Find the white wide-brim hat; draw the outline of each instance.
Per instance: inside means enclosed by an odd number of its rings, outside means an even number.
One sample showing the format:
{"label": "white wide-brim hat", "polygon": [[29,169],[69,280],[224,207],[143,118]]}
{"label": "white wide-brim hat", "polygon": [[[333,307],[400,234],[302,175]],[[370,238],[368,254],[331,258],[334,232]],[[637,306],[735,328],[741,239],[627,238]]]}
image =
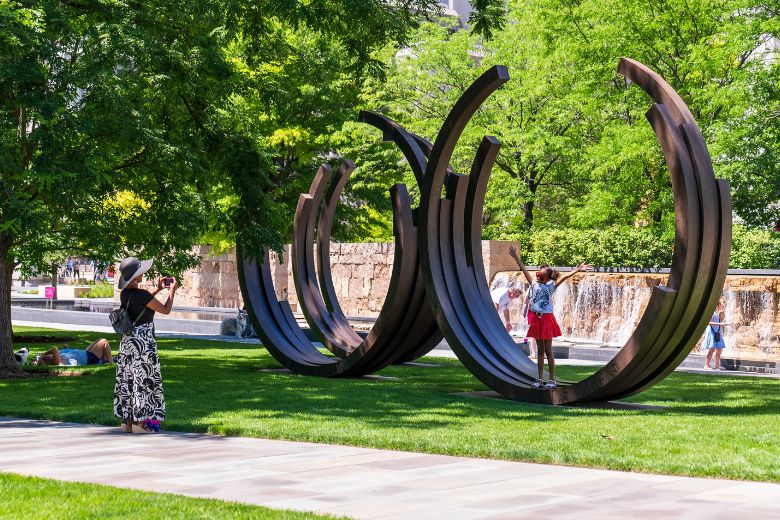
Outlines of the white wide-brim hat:
{"label": "white wide-brim hat", "polygon": [[119,269],[120,277],[118,284],[118,288],[122,290],[135,278],[146,273],[151,268],[153,261],[153,259],[144,260],[142,261],[134,257],[128,257],[121,261]]}

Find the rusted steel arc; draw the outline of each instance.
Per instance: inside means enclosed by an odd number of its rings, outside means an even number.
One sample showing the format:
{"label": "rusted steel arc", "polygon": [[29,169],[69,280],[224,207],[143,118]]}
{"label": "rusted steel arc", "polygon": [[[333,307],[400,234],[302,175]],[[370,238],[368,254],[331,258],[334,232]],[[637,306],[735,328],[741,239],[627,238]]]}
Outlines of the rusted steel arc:
{"label": "rusted steel arc", "polygon": [[[479,290],[475,290],[477,276],[470,274],[475,284],[467,284],[465,291],[457,267],[458,254],[465,258],[465,222],[463,210],[467,193],[468,179],[447,173],[447,164],[458,139],[468,121],[485,98],[509,78],[505,67],[494,67],[481,76],[459,99],[442,127],[430,155],[422,190],[421,219],[420,229],[426,234],[420,236],[421,258],[426,285],[439,325],[444,331],[449,344],[461,360],[480,380],[492,387],[529,388],[534,377],[507,361],[511,358],[526,366],[528,373],[533,366],[527,358],[522,362],[523,355],[501,326],[499,332],[487,324],[495,325],[498,319],[484,312],[487,307],[495,314],[492,303],[484,301]],[[441,200],[441,192],[446,180],[447,184],[447,200]],[[472,237],[471,244],[481,243],[481,237]],[[471,306],[476,306],[476,315],[472,314]]]}
{"label": "rusted steel arc", "polygon": [[[504,332],[504,324],[496,311],[489,290],[489,283],[485,274],[482,255],[481,232],[482,212],[489,176],[500,149],[500,143],[495,137],[485,136],[482,141],[475,156],[464,192],[454,197],[455,207],[454,212],[463,217],[453,229],[453,236],[463,236],[462,240],[454,241],[453,258],[470,302],[469,309],[475,320],[485,325],[497,338],[492,342],[493,346],[503,344],[501,354],[504,360],[519,370],[533,382],[538,375],[536,366],[517,346],[512,338]],[[477,296],[472,299],[472,294]]]}
{"label": "rusted steel arc", "polygon": [[413,133],[410,133],[411,137],[415,140],[425,155],[426,159],[429,157],[433,147],[433,143],[432,143],[423,137]]}
{"label": "rusted steel arc", "polygon": [[[356,335],[350,325],[339,304],[332,278],[330,262],[330,241],[337,205],[342,192],[355,168],[354,162],[347,160],[340,164],[328,189],[325,201],[321,206],[319,218],[316,226],[317,244],[317,275],[322,298],[329,315],[329,320],[339,323],[339,327],[346,327],[348,337],[347,341],[355,348],[363,339],[356,340]],[[311,222],[312,227],[315,222]]]}
{"label": "rusted steel arc", "polygon": [[421,189],[420,223],[419,228],[420,260],[426,283],[426,290],[440,328],[454,349],[461,347],[452,345],[450,339],[467,338],[469,331],[456,328],[457,317],[444,290],[445,284],[442,268],[442,253],[439,243],[440,234],[450,232],[441,228],[439,220],[442,212],[441,192],[447,175],[447,166],[455,145],[465,126],[484,99],[509,79],[506,67],[493,67],[480,76],[456,103],[442,127],[432,149]]}
{"label": "rusted steel arc", "polygon": [[[312,329],[322,336],[324,344],[333,352],[345,358],[345,362],[356,356],[366,357],[358,366],[347,366],[340,375],[356,375],[378,370],[404,356],[417,351],[429,343],[432,334],[438,334],[434,322],[420,323],[420,307],[428,303],[415,285],[418,278],[417,240],[412,221],[409,196],[403,184],[391,189],[394,211],[394,232],[396,236],[396,253],[388,296],[372,329],[364,340],[356,335],[343,315],[329,312],[315,282],[313,240],[315,223],[314,212],[320,205],[331,171],[324,166],[315,178],[309,193],[301,196],[296,211],[293,250],[294,275],[301,308]],[[342,177],[335,180],[330,189],[318,222],[320,243],[325,245],[320,249],[318,260],[321,266],[328,266],[320,271],[324,287],[330,284],[331,293],[335,296],[329,271],[329,254],[325,236],[331,228],[337,202],[352,165],[348,164],[339,170]]]}
{"label": "rusted steel arc", "polygon": [[[424,154],[427,159],[429,157],[433,147],[432,143],[423,137],[412,133],[411,135],[414,140],[418,143]],[[447,165],[447,173],[449,174],[453,173],[452,165]]]}
{"label": "rusted steel arc", "polygon": [[685,336],[680,342],[678,351],[653,373],[644,380],[629,388],[617,397],[626,397],[640,392],[652,386],[663,379],[683,362],[693,349],[698,341],[710,320],[720,298],[725,282],[731,247],[731,210],[729,182],[724,180],[718,180],[718,195],[721,205],[721,215],[718,220],[722,223],[720,236],[717,267],[708,273],[703,272],[702,276],[708,278],[708,285],[711,289],[708,298],[702,302],[698,318],[688,329]]}
{"label": "rusted steel arc", "polygon": [[704,288],[704,293],[699,299],[698,318],[694,317],[681,342],[678,350],[666,364],[660,367],[648,378],[631,389],[630,393],[636,393],[662,379],[685,359],[705,330],[720,297],[725,280],[731,249],[731,208],[730,193],[728,181],[715,179],[709,154],[700,131],[695,123],[679,125],[690,154],[702,198],[703,217],[704,223],[702,234],[704,258],[708,261],[700,263],[697,280]]}
{"label": "rusted steel arc", "polygon": [[410,331],[409,337],[415,339],[414,343],[416,346],[400,356],[395,362],[398,363],[411,362],[431,352],[442,340],[443,336],[439,329],[426,295],[424,281],[422,274],[418,269],[417,279],[415,283],[415,290],[414,301],[416,305],[416,311],[410,310],[410,315],[415,316],[415,320],[413,325],[414,330]]}
{"label": "rusted steel arc", "polygon": [[[690,284],[690,291],[679,295],[671,314],[674,319],[664,320],[667,330],[654,337],[665,341],[664,348],[654,356],[636,356],[631,366],[627,366],[621,371],[622,381],[618,389],[611,389],[606,385],[593,395],[593,399],[626,397],[649,387],[664,378],[685,359],[695,345],[710,318],[722,290],[729,257],[731,237],[730,224],[730,201],[727,183],[721,190],[714,176],[708,151],[698,128],[688,110],[680,98],[659,76],[640,64],[626,60],[621,62],[620,71],[627,74],[656,99],[675,104],[671,111],[667,105],[658,105],[648,113],[664,150],[673,179],[676,165],[672,153],[684,155],[685,174],[697,201],[695,208],[688,207],[683,213],[677,205],[677,220],[696,225],[687,231],[687,242],[680,248],[681,229],[676,230],[675,256],[669,286],[682,288],[684,280]],[[675,188],[675,198],[680,196],[679,189]],[[651,314],[646,312],[643,319]]]}
{"label": "rusted steel arc", "polygon": [[[481,251],[477,249],[481,233],[480,222],[486,178],[472,176],[465,202],[462,196],[464,180],[448,174],[440,162],[447,161],[461,130],[489,87],[490,79],[481,83],[482,93],[478,95],[479,79],[461,98],[442,129],[430,155],[422,192],[422,223],[427,235],[419,237],[427,288],[437,301],[433,301],[437,319],[448,341],[462,362],[484,383],[510,398],[557,404],[624,397],[652,385],[666,375],[690,352],[709,318],[722,288],[730,243],[730,216],[727,184],[715,181],[706,147],[689,111],[677,94],[654,73],[646,74],[649,69],[631,60],[623,60],[620,69],[662,103],[648,113],[668,161],[673,182],[677,219],[674,263],[668,286],[655,288],[647,309],[633,336],[612,362],[584,381],[551,391],[529,390],[527,382],[532,370],[516,356],[516,348],[508,337],[496,337],[494,330],[502,326],[486,312],[491,307],[481,262]],[[447,200],[440,199],[447,176]]]}
{"label": "rusted steel arc", "polygon": [[498,150],[497,141],[486,138],[477,153],[472,171],[477,177],[449,176],[446,191],[448,199],[452,201],[452,219],[449,224],[451,239],[449,246],[443,253],[442,265],[449,269],[454,269],[460,292],[450,292],[452,300],[461,299],[464,309],[461,313],[461,318],[464,323],[470,322],[468,329],[479,333],[473,336],[479,344],[484,345],[482,349],[499,360],[503,370],[509,377],[526,385],[531,385],[537,377],[537,367],[517,346],[509,334],[505,331],[503,323],[499,317],[489,293],[484,271],[477,272],[474,265],[469,266],[467,260],[469,213],[468,202],[469,188],[473,181],[478,183],[482,176],[487,177],[490,171],[492,162],[485,160],[490,157],[494,158]]}
{"label": "rusted steel arc", "polygon": [[[731,245],[731,211],[728,181],[719,181],[712,186],[702,186],[703,201],[716,203],[714,208],[707,207],[703,213],[704,224],[702,234],[706,250],[696,272],[697,291],[692,295],[686,315],[687,320],[680,322],[675,348],[663,363],[654,366],[652,371],[645,378],[623,392],[620,397],[634,394],[651,386],[665,377],[684,360],[695,346],[711,317],[721,293],[725,280]],[[714,176],[709,176],[708,180],[714,180]]]}
{"label": "rusted steel arc", "polygon": [[644,327],[637,327],[628,343],[632,348],[624,348],[601,370],[613,376],[606,381],[598,372],[592,376],[601,386],[594,391],[587,378],[575,388],[569,390],[579,401],[615,399],[625,394],[660,367],[668,363],[691,316],[691,303],[701,291],[697,275],[699,264],[702,258],[702,241],[698,240],[702,233],[701,203],[693,168],[683,139],[668,111],[663,105],[657,105],[647,113],[663,151],[671,177],[677,215],[689,215],[689,219],[676,218],[675,251],[673,259],[673,271],[677,273],[675,281],[671,275],[668,286],[674,299],[664,307],[665,315],[644,314],[641,321],[660,322],[664,325],[656,329],[654,335],[644,335]]}
{"label": "rusted steel arc", "polygon": [[[363,339],[355,333],[344,316],[333,315],[327,309],[315,279],[313,240],[315,225],[315,210],[319,207],[330,176],[319,173],[331,171],[323,165],[314,180],[309,193],[300,197],[295,217],[293,253],[294,278],[301,308],[311,328],[318,333],[329,350],[343,357],[362,345]],[[332,200],[330,206],[331,211],[326,210],[323,216],[324,220],[320,220],[320,225],[330,229],[335,209],[335,202],[338,198],[339,193],[331,189]],[[321,265],[329,261],[329,253],[326,261],[320,258]],[[369,334],[369,341],[375,338],[375,334]],[[399,265],[404,265],[403,258],[399,258]]]}
{"label": "rusted steel arc", "polygon": [[[418,187],[422,185],[421,181],[427,166],[427,160],[433,148],[433,144],[423,137],[407,131],[398,123],[384,115],[370,111],[360,111],[358,119],[383,131],[383,140],[395,142],[412,168]],[[447,172],[452,174],[452,167],[447,165]]]}
{"label": "rusted steel arc", "polygon": [[358,116],[358,120],[382,130],[384,141],[392,141],[397,145],[409,163],[415,176],[418,185],[420,187],[427,163],[427,158],[416,137],[409,133],[400,125],[391,119],[376,112],[361,110]]}
{"label": "rusted steel arc", "polygon": [[[498,332],[474,322],[473,317],[469,311],[469,306],[475,303],[476,295],[464,295],[454,260],[453,242],[462,239],[454,233],[453,222],[458,219],[453,201],[448,198],[441,201],[440,225],[443,231],[440,235],[438,245],[442,255],[440,289],[438,294],[451,332],[445,334],[449,345],[466,367],[479,379],[489,385],[490,378],[497,378],[505,384],[520,385],[530,385],[533,380],[524,376],[503,360],[502,351],[503,344],[495,348],[489,339],[492,335],[504,330],[502,326]],[[456,176],[455,186],[450,187],[449,194],[456,194],[458,184],[464,186],[467,179],[462,176]]]}
{"label": "rusted steel arc", "polygon": [[296,373],[323,376],[336,375],[339,370],[339,362],[319,352],[307,339],[297,324],[287,302],[277,302],[272,283],[272,278],[269,266],[270,262],[267,252],[263,257],[260,264],[245,257],[239,248],[237,252],[239,281],[249,317],[264,346],[278,362]]}
{"label": "rusted steel arc", "polygon": [[435,322],[425,318],[428,303],[420,279],[417,254],[417,229],[412,225],[411,200],[404,184],[398,184],[391,188],[391,193],[397,213],[401,213],[398,209],[403,207],[403,221],[396,218],[394,230],[396,237],[395,259],[387,297],[374,326],[366,342],[374,337],[377,345],[381,344],[383,348],[371,347],[378,352],[376,357],[382,364],[378,369],[411,356],[427,346],[432,347],[431,343],[435,337],[440,342],[441,335]]}
{"label": "rusted steel arc", "polygon": [[[412,343],[420,338],[415,336],[414,316],[406,309],[415,309],[414,299],[401,297],[406,293],[414,295],[413,291],[405,291],[406,282],[417,274],[417,261],[397,261],[392,272],[388,300],[399,303],[395,308],[380,314],[380,318],[366,341],[343,358],[332,358],[321,353],[306,338],[296,321],[287,302],[276,300],[268,258],[266,253],[260,265],[246,257],[238,250],[239,279],[249,315],[264,345],[279,362],[296,373],[325,377],[342,376],[358,376],[378,370],[392,363],[405,352],[403,345]],[[408,256],[408,250],[416,251],[416,233],[412,224],[409,195],[402,184],[391,189],[394,212],[394,233],[396,237],[396,259],[403,259]],[[384,342],[376,340],[378,336],[385,338]],[[303,206],[309,205],[304,197]]]}
{"label": "rusted steel arc", "polygon": [[[397,362],[405,362],[414,360],[428,353],[440,343],[443,338],[425,294],[424,280],[419,272],[414,287],[414,293],[409,310],[416,318],[413,324],[414,339],[403,346],[404,354],[399,357]],[[396,122],[385,116],[371,111],[361,111],[359,115],[360,120],[375,127],[383,132],[383,139],[393,141],[402,152],[412,168],[419,186],[423,174],[427,166],[427,157],[432,146],[428,141],[417,135],[408,132]],[[417,256],[416,241],[414,255]],[[417,262],[419,271],[419,259]]]}
{"label": "rusted steel arc", "polygon": [[629,58],[622,58],[619,62],[617,70],[622,75],[639,86],[658,104],[667,106],[676,125],[688,124],[697,125],[694,118],[686,104],[675,90],[657,73],[639,61]]}
{"label": "rusted steel arc", "polygon": [[[466,249],[465,253],[467,264],[484,273],[484,266],[482,258],[482,212],[490,173],[500,150],[501,143],[494,136],[485,136],[482,140],[478,149],[470,172],[468,189],[464,208]],[[478,284],[487,290],[488,279],[484,279],[484,283]],[[471,210],[466,211],[467,207]]]}
{"label": "rusted steel arc", "polygon": [[[377,343],[383,345],[378,359],[383,363],[382,368],[390,363],[395,363],[410,359],[414,359],[427,352],[441,340],[441,335],[435,322],[430,316],[430,312],[420,276],[417,257],[417,230],[412,224],[412,213],[409,209],[405,214],[408,222],[403,231],[403,235],[397,234],[395,259],[393,267],[394,273],[399,258],[403,259],[402,275],[391,277],[387,298],[383,307],[390,305],[393,311],[380,313],[367,341],[375,334]],[[404,184],[397,184],[391,188],[391,196],[396,207],[410,208],[411,200]],[[404,301],[393,297],[397,293],[404,293],[409,300]],[[406,280],[413,280],[412,284],[407,284]],[[405,262],[412,257],[414,261]]]}
{"label": "rusted steel arc", "polygon": [[362,339],[351,327],[345,318],[341,320],[327,309],[320,291],[315,268],[314,247],[314,240],[316,225],[316,217],[326,190],[332,177],[332,171],[329,166],[324,165],[319,168],[308,193],[300,196],[294,219],[292,249],[291,253],[294,279],[300,308],[312,330],[329,350],[340,357],[344,357],[361,343]]}
{"label": "rusted steel arc", "polygon": [[[401,357],[412,357],[426,348],[432,349],[442,338],[432,317],[425,319],[425,309],[421,308],[427,304],[421,282],[416,272],[418,268],[416,236],[411,219],[410,199],[404,185],[391,188],[391,195],[396,212],[397,244],[394,268],[396,276],[391,276],[391,285],[388,291],[389,296],[368,336],[354,345],[349,345],[350,351],[359,348],[364,350],[375,349],[387,349],[388,353],[375,358],[393,360]],[[323,297],[329,292],[336,307],[337,302],[330,269],[329,237],[338,201],[349,174],[355,169],[351,162],[339,168],[338,174],[331,185],[321,211],[318,226],[318,249],[317,256],[320,286],[323,290]],[[318,322],[311,322],[312,328],[321,327],[329,343],[340,341],[339,337],[329,337],[328,331],[347,330],[354,335],[346,317],[340,312],[331,312],[325,316],[323,309],[325,303],[318,300],[315,293],[314,298],[318,311],[324,315],[325,324]],[[345,345],[334,344],[332,348],[344,351]],[[308,242],[304,246],[309,254],[311,247]]]}

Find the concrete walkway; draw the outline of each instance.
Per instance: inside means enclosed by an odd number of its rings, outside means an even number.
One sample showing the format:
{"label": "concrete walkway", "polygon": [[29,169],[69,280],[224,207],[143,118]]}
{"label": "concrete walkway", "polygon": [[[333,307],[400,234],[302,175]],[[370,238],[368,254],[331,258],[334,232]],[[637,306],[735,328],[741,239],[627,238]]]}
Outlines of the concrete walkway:
{"label": "concrete walkway", "polygon": [[0,471],[225,500],[368,519],[556,519],[593,519],[660,518],[742,520],[780,518],[780,485],[761,483],[687,478],[380,450],[293,442],[168,432],[154,435],[121,434],[119,428],[0,417]]}

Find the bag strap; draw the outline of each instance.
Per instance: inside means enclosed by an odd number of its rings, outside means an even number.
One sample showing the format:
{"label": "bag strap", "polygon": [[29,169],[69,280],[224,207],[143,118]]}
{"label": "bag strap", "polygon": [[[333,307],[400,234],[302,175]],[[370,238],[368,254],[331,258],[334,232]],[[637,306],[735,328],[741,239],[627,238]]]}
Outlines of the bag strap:
{"label": "bag strap", "polygon": [[[142,317],[146,310],[146,306],[145,305],[143,309],[141,312],[133,322],[132,323],[134,327],[140,319]],[[125,310],[129,315],[129,307],[132,301],[132,296],[130,296],[128,300],[128,303],[125,309]]]}
{"label": "bag strap", "polygon": [[134,327],[136,324],[144,314],[146,310],[146,307],[144,307],[144,308],[141,312],[135,320],[133,322]]}

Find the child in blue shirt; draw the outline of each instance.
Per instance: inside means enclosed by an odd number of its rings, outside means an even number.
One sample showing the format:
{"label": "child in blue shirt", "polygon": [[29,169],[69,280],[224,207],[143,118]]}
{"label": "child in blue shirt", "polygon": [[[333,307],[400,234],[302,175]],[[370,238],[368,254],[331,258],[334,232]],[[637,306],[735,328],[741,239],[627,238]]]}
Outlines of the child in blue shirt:
{"label": "child in blue shirt", "polygon": [[[538,380],[532,384],[536,388],[556,389],[555,372],[555,363],[552,348],[553,338],[561,335],[561,330],[553,313],[554,309],[552,299],[557,287],[579,272],[590,271],[594,268],[590,264],[583,263],[570,272],[563,276],[557,271],[549,267],[545,267],[536,272],[536,281],[532,278],[520,257],[516,248],[512,245],[509,252],[519,266],[532,289],[530,301],[529,324],[528,336],[536,340],[538,353]],[[545,385],[543,380],[545,354],[549,365],[550,379]]]}

